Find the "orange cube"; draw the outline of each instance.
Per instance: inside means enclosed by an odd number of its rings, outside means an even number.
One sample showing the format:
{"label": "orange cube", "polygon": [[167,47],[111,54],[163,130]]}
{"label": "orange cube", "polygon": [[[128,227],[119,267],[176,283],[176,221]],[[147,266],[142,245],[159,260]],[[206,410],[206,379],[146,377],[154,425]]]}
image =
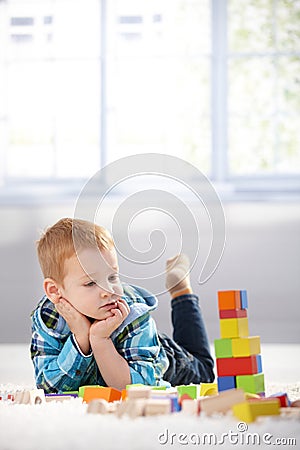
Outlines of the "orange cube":
{"label": "orange cube", "polygon": [[84,390],[83,401],[87,403],[95,399],[103,399],[109,402],[114,402],[112,401],[120,400],[122,395],[120,391],[116,389],[109,387],[96,387],[92,386],[90,387],[86,387]]}
{"label": "orange cube", "polygon": [[229,291],[219,291],[218,294],[218,300],[219,310],[234,310],[241,309],[241,304],[240,291],[238,290],[233,290]]}

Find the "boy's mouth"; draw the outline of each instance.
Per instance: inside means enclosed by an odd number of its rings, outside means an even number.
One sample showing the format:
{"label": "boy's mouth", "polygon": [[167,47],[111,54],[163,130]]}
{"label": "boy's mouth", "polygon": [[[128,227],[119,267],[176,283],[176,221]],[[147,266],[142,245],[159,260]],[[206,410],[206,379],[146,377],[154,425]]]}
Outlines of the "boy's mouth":
{"label": "boy's mouth", "polygon": [[103,309],[103,308],[107,310],[115,309],[117,306],[117,301],[113,301],[115,302],[111,302],[104,305],[99,308],[102,309]]}

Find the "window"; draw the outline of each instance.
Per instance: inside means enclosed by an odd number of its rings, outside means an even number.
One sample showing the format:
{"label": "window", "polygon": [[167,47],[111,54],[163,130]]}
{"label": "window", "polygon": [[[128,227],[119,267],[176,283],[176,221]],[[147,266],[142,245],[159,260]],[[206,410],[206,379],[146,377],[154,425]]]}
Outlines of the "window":
{"label": "window", "polygon": [[86,179],[104,164],[127,155],[146,152],[161,152],[187,159],[213,180],[238,186],[249,182],[250,189],[259,189],[280,182],[281,188],[300,189],[300,137],[298,130],[300,107],[300,0],[177,0],[63,0],[56,2],[49,0],[0,0],[0,186],[31,181],[53,183]]}

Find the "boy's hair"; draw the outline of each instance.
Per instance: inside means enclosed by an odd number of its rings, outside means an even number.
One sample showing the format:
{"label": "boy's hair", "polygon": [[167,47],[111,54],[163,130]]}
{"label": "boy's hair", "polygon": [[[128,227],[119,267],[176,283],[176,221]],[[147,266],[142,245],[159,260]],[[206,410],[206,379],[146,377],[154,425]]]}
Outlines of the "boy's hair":
{"label": "boy's hair", "polygon": [[[49,277],[62,284],[65,274],[65,261],[75,255],[78,250],[85,248],[95,248],[96,244],[100,250],[114,248],[114,243],[110,234],[105,228],[85,220],[67,218],[63,218],[46,230],[37,242],[37,250],[39,262],[45,279]],[[76,247],[74,244],[74,236],[76,241]]]}

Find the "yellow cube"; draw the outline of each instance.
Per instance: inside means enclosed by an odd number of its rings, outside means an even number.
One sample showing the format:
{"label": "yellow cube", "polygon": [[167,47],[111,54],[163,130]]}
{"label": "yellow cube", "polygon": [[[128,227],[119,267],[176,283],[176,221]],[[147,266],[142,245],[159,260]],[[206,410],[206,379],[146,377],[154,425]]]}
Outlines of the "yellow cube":
{"label": "yellow cube", "polygon": [[259,336],[252,336],[250,337],[244,337],[240,338],[232,339],[232,353],[233,357],[243,357],[260,354],[261,353],[260,338]]}
{"label": "yellow cube", "polygon": [[248,337],[249,335],[248,322],[248,318],[230,318],[228,319],[220,319],[220,330],[221,338],[233,338]]}
{"label": "yellow cube", "polygon": [[249,423],[255,421],[258,416],[262,416],[279,415],[280,413],[280,402],[277,398],[275,399],[264,399],[248,401],[241,403],[235,404],[232,408],[234,416],[240,420]]}
{"label": "yellow cube", "polygon": [[210,396],[218,394],[218,387],[217,383],[202,383],[201,381],[200,390],[200,396]]}

